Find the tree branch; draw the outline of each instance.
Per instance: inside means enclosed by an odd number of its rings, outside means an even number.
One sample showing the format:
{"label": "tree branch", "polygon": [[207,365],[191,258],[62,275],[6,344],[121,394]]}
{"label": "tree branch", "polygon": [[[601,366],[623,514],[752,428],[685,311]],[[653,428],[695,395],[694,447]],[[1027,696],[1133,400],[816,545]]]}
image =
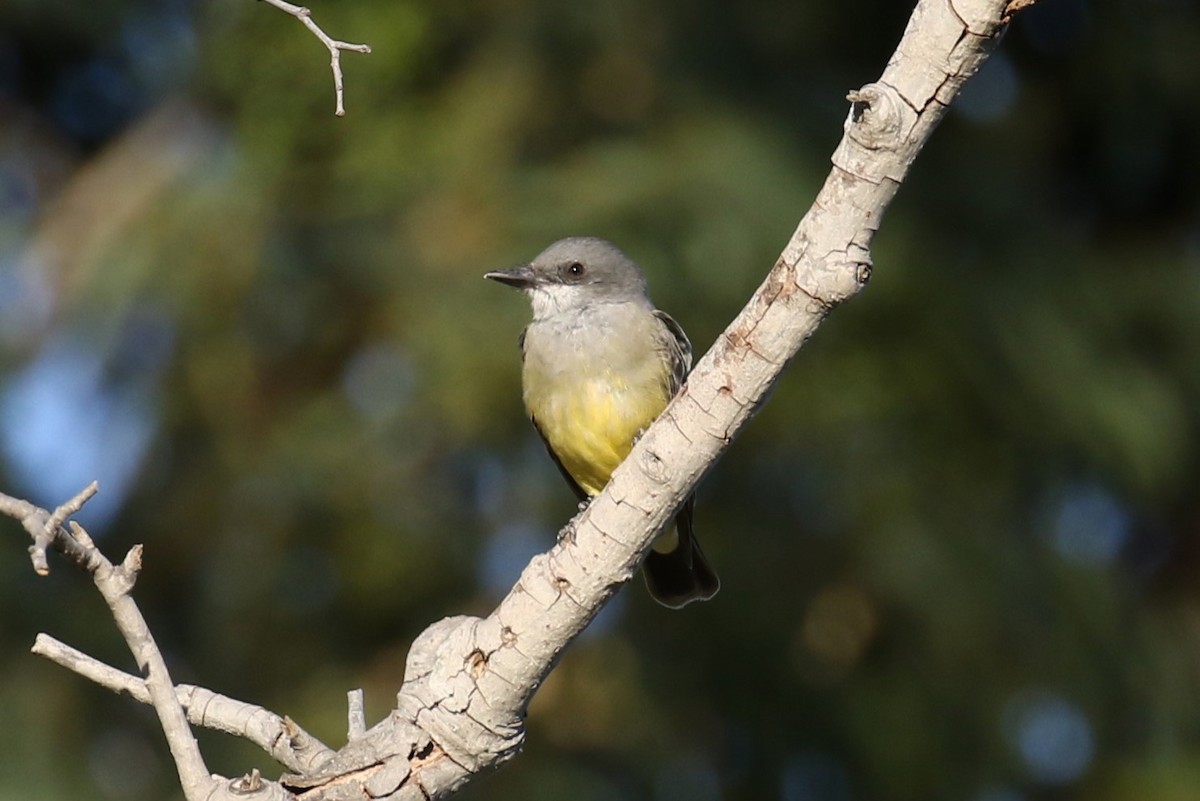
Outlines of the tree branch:
{"label": "tree branch", "polygon": [[346,50],[366,54],[371,53],[371,47],[366,44],[349,43],[331,38],[312,19],[311,10],[306,7],[294,5],[283,0],[263,0],[269,4],[297,18],[326,47],[330,54],[335,92],[335,116],[345,116],[343,81],[343,76],[340,61],[341,51]]}
{"label": "tree branch", "polygon": [[[176,697],[191,724],[242,737],[257,745],[289,770],[303,772],[311,770],[328,760],[335,752],[286,716],[281,716],[260,706],[237,700],[194,685],[180,684],[175,687]],[[112,691],[127,694],[144,705],[153,703],[144,679],[116,669],[45,634],[38,634],[31,651]]]}
{"label": "tree branch", "polygon": [[[212,781],[213,794],[282,798],[286,791],[309,798],[440,799],[515,755],[524,737],[523,719],[530,699],[561,653],[619,587],[633,576],[654,536],[760,406],[780,373],[834,307],[858,293],[871,276],[870,246],[882,216],[917,155],[966,80],[978,70],[1002,32],[1008,0],[919,0],[899,45],[879,80],[848,94],[851,106],[828,178],[762,285],[693,371],[686,386],[640,440],[604,490],[565,529],[556,547],[532,560],[506,598],[488,618],[454,617],[434,623],[412,643],[395,709],[386,719],[363,733],[356,701],[351,701],[349,743],[320,764],[271,784],[254,772],[226,786]],[[137,611],[128,596],[141,550],[135,548],[121,569],[107,564],[77,525],[73,538],[57,525],[53,543],[74,559],[80,547],[87,564],[103,559],[94,576],[113,574],[110,607],[141,665],[150,665],[145,689],[159,713],[190,800],[199,756],[186,730],[182,706],[147,632],[125,619]],[[0,511],[50,513],[1,495]],[[45,531],[46,516],[33,515],[27,529]]]}
{"label": "tree branch", "polygon": [[78,511],[98,489],[94,482],[52,513],[0,493],[0,511],[19,514],[22,523],[35,539],[30,551],[35,570],[44,575],[48,570],[45,558],[45,548],[52,543],[90,573],[97,588],[108,605],[119,630],[125,639],[140,670],[146,673],[144,685],[160,721],[180,778],[181,785],[189,801],[199,801],[208,797],[214,788],[214,781],[209,775],[176,694],[163,658],[143,617],[129,594],[141,567],[142,546],[134,545],[120,565],[115,565],[102,554],[82,527],[72,520],[66,530],[62,525],[68,516]]}
{"label": "tree branch", "polygon": [[[50,574],[46,554],[47,547],[53,546],[74,564],[89,572],[93,569],[89,566],[90,552],[72,537],[61,524],[70,514],[74,514],[86,499],[97,491],[98,485],[95,481],[52,513],[25,501],[0,493],[0,513],[20,521],[33,539],[33,544],[28,548],[35,573],[42,576]],[[59,521],[54,525],[49,524],[55,519]]]}
{"label": "tree branch", "polygon": [[[640,440],[606,487],[567,527],[557,546],[531,560],[511,592],[488,618],[452,618],[435,623],[413,643],[395,712],[338,756],[337,764],[365,755],[372,761],[357,767],[404,776],[391,797],[447,797],[476,775],[516,755],[524,735],[522,723],[528,702],[565,647],[580,633],[619,586],[631,578],[657,533],[758,408],[785,366],[835,306],[856,295],[871,274],[870,244],[884,212],[923,145],[966,80],[978,70],[1002,32],[1003,0],[920,0],[897,49],[879,80],[850,94],[851,108],[829,177],[762,285],[690,375],[686,387]],[[329,767],[318,776],[284,778],[284,784],[297,789],[327,780],[330,794],[347,776]]]}

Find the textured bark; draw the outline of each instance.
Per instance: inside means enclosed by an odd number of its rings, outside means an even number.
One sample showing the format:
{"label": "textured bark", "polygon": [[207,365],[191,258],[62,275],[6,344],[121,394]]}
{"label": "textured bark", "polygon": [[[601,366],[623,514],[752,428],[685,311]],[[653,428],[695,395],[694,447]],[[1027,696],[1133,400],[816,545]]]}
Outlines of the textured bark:
{"label": "textured bark", "polygon": [[762,403],[780,373],[833,307],[860,292],[871,273],[870,245],[881,218],[915,158],[965,81],[980,68],[1004,28],[1004,0],[922,0],[916,7],[903,38],[879,80],[850,94],[851,110],[827,180],[762,285],[690,375],[686,387],[637,444],[604,491],[568,525],[557,546],[532,560],[510,593],[487,619],[455,618],[436,623],[414,643],[395,713],[367,736],[390,742],[385,751],[412,767],[393,797],[403,799],[414,784],[428,797],[444,798],[480,772],[512,758],[522,744],[524,709],[562,650],[580,633],[619,586],[631,578],[654,537]]}
{"label": "textured bark", "polygon": [[[486,618],[458,617],[438,621],[419,636],[410,651],[395,711],[365,733],[351,704],[350,742],[337,753],[312,740],[283,716],[216,696],[199,711],[188,704],[198,690],[156,685],[144,693],[128,686],[141,678],[109,673],[80,655],[44,643],[45,650],[92,679],[153,702],[162,717],[175,719],[173,749],[188,736],[180,732],[185,711],[192,723],[248,734],[248,720],[260,721],[253,739],[298,773],[272,783],[255,774],[230,782],[213,777],[208,797],[347,799],[418,799],[446,797],[477,776],[516,755],[522,744],[527,704],[560,655],[621,585],[631,579],[654,537],[762,403],[781,371],[834,307],[860,292],[871,273],[870,245],[881,218],[918,153],[965,81],[980,68],[1007,21],[1006,0],[920,0],[897,49],[879,80],[849,94],[851,110],[827,180],[762,285],[689,376],[688,383],[614,474],[609,486],[565,528],[557,546],[533,559],[499,607]],[[35,570],[45,569],[45,549],[50,542],[80,563],[92,558],[75,547],[58,517],[8,498],[0,510],[29,521]],[[131,604],[126,587],[117,589],[114,606]],[[162,657],[145,654],[154,677]],[[195,776],[198,768],[180,763],[181,776]]]}

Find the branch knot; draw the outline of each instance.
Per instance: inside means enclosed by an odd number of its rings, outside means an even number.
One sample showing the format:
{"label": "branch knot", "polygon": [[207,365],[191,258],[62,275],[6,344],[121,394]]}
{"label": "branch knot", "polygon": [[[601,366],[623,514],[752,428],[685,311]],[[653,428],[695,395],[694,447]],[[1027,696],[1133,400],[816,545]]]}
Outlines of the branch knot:
{"label": "branch knot", "polygon": [[669,478],[669,474],[661,457],[650,449],[645,449],[641,454],[640,465],[644,474],[657,483],[663,483]]}
{"label": "branch knot", "polygon": [[851,103],[851,109],[844,126],[845,132],[863,147],[873,150],[890,145],[903,129],[903,120],[899,103],[892,88],[880,83],[870,83],[860,89],[849,92],[847,98]]}

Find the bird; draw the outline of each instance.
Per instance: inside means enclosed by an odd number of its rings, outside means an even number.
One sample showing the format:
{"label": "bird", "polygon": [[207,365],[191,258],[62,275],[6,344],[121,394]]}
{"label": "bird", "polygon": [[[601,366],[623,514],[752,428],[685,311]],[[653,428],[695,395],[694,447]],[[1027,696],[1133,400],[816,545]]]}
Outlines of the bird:
{"label": "bird", "polygon": [[[583,504],[601,492],[643,431],[658,417],[682,386],[691,367],[692,347],[679,323],[651,303],[641,269],[613,243],[597,237],[570,237],[554,242],[526,265],[488,272],[484,277],[524,291],[532,305],[532,319],[519,337],[522,360],[522,391],[525,408],[556,466]],[[694,534],[694,492],[684,501],[673,522],[656,539],[643,564],[643,574],[651,597],[666,607],[680,608],[694,601],[711,599],[719,590],[720,580],[706,559]]]}

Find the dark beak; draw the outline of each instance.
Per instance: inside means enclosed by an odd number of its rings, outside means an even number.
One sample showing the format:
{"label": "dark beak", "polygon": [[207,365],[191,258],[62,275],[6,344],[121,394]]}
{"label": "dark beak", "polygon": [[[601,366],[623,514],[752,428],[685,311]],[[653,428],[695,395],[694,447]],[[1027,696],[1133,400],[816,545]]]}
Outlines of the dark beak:
{"label": "dark beak", "polygon": [[510,269],[487,272],[484,277],[520,289],[526,289],[536,284],[536,276],[530,265],[521,265]]}

